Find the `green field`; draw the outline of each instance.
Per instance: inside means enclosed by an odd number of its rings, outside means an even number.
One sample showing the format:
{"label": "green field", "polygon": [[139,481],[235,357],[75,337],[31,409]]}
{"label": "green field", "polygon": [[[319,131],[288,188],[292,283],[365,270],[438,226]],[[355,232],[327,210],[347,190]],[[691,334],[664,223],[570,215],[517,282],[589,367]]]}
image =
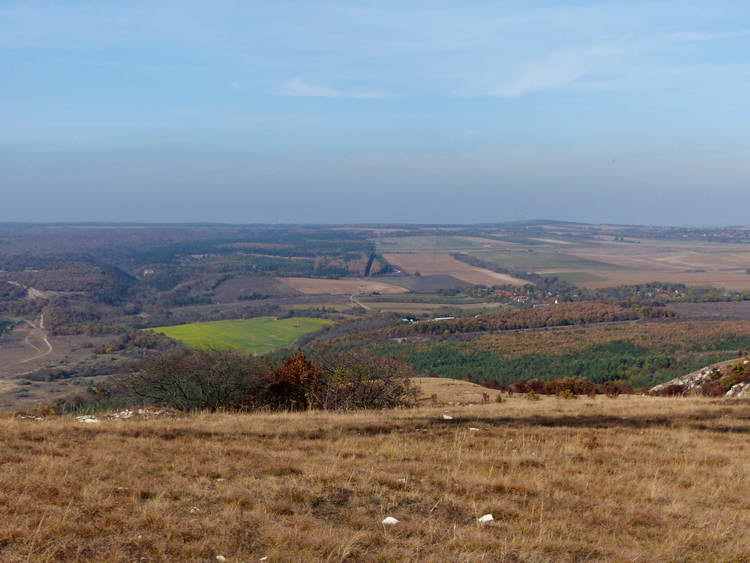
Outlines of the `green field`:
{"label": "green field", "polygon": [[618,269],[617,265],[582,258],[556,251],[527,249],[526,251],[513,249],[507,251],[469,252],[478,258],[491,262],[508,269],[530,271],[547,270],[555,268],[565,269],[596,270],[605,270]]}
{"label": "green field", "polygon": [[250,319],[186,324],[148,329],[179,341],[193,348],[208,347],[236,349],[255,354],[263,353],[288,346],[301,336],[333,324],[331,320],[300,317],[278,320],[272,317],[260,317]]}
{"label": "green field", "polygon": [[409,236],[407,237],[397,237],[377,239],[378,250],[381,252],[391,253],[398,252],[448,252],[452,251],[476,249],[482,248],[482,244],[456,236]]}

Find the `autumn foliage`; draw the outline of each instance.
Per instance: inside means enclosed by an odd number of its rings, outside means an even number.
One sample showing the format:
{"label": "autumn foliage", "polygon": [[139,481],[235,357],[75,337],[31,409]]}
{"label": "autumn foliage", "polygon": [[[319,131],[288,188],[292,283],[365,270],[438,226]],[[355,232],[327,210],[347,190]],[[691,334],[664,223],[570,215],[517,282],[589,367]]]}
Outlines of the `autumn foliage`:
{"label": "autumn foliage", "polygon": [[667,318],[675,314],[668,309],[655,307],[627,307],[614,304],[590,302],[582,303],[566,303],[526,310],[505,311],[452,320],[418,323],[393,328],[388,331],[390,336],[399,337],[421,334],[435,334],[515,330],[550,327],[569,326],[635,320]]}
{"label": "autumn foliage", "polygon": [[257,358],[234,351],[216,350],[199,350],[193,352],[160,356],[144,360],[133,373],[117,379],[110,389],[112,396],[130,397],[136,402],[169,407],[184,411],[229,409],[246,410],[266,409],[277,410],[302,410],[307,409],[344,410],[370,408],[389,408],[414,405],[416,394],[408,377],[414,373],[408,367],[394,360],[384,360],[366,352],[356,351],[347,352],[317,351],[309,358],[299,351],[276,364],[265,358]]}

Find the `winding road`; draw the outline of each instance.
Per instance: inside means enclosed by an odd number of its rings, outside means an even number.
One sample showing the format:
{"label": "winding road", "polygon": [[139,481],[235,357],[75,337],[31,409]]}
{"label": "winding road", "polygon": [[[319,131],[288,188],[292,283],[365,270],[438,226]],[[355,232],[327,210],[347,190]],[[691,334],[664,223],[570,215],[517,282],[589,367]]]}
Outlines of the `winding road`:
{"label": "winding road", "polygon": [[[19,361],[16,365],[24,364],[47,356],[53,352],[53,347],[50,342],[44,326],[44,313],[41,313],[38,325],[31,321],[27,321],[31,328],[26,336],[24,343],[28,345],[39,353],[29,358]],[[31,341],[34,336],[38,337],[47,349],[45,350]]]}

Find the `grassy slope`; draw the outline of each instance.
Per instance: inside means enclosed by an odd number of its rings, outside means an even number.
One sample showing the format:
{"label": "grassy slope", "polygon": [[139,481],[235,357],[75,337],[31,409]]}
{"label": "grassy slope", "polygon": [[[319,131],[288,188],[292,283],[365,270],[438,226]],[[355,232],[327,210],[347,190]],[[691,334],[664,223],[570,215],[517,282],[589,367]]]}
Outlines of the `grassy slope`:
{"label": "grassy slope", "polygon": [[[547,397],[537,402],[515,397],[496,405],[347,414],[309,413],[294,414],[202,415],[181,419],[131,420],[84,424],[65,419],[37,422],[7,418],[0,421],[0,511],[0,561],[214,561],[219,554],[231,561],[339,561],[738,561],[750,559],[750,550],[744,532],[750,525],[750,505],[742,479],[750,462],[746,437],[750,427],[744,403],[632,397],[562,400]],[[491,512],[496,520],[480,527],[475,518]],[[402,522],[388,529],[380,524],[386,515]],[[443,411],[456,417],[451,422],[440,419]]]}
{"label": "grassy slope", "polygon": [[222,321],[179,325],[149,329],[180,341],[191,347],[204,347],[233,348],[252,353],[261,353],[287,346],[303,335],[333,324],[331,320],[298,317],[278,320],[272,317],[259,317],[245,320]]}

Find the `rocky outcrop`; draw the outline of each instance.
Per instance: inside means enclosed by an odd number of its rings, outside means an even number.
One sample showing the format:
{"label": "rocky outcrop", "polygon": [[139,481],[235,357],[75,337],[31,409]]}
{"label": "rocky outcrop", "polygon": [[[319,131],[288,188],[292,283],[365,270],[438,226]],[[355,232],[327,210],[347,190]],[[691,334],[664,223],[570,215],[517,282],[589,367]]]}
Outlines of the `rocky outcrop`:
{"label": "rocky outcrop", "polygon": [[649,394],[656,395],[676,395],[699,394],[710,396],[724,396],[734,398],[750,398],[750,359],[745,359],[727,361],[712,365],[695,372],[679,377],[653,387],[649,390]]}

